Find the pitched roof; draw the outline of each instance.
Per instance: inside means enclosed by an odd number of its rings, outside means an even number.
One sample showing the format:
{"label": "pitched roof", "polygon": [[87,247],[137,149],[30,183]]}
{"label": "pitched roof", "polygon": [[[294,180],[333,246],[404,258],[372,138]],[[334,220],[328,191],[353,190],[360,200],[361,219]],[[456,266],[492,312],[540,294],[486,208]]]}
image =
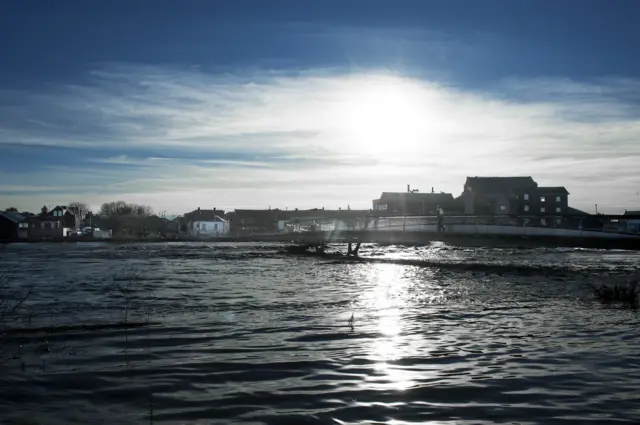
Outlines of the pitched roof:
{"label": "pitched roof", "polygon": [[27,218],[25,216],[17,212],[11,211],[6,211],[4,212],[0,211],[0,216],[4,217],[9,220],[15,223],[18,223],[23,221]]}
{"label": "pitched roof", "polygon": [[539,192],[549,193],[556,194],[566,194],[568,195],[569,193],[565,187],[538,187],[537,190]]}
{"label": "pitched roof", "polygon": [[525,190],[537,187],[537,184],[531,176],[521,177],[467,177],[465,184],[465,188],[470,187],[474,191],[489,193],[504,192],[508,192],[512,190]]}
{"label": "pitched roof", "polygon": [[185,214],[184,214],[183,218],[188,220],[195,221],[225,221],[220,217],[225,215],[225,210],[211,209],[198,209]]}
{"label": "pitched roof", "polygon": [[52,211],[57,210],[62,210],[64,215],[65,214],[68,213],[72,215],[75,215],[75,213],[71,210],[66,207],[68,206],[60,206],[58,205],[47,212],[49,215]]}
{"label": "pitched roof", "polygon": [[380,197],[379,201],[400,201],[402,202],[413,201],[435,203],[444,203],[453,201],[453,195],[449,193],[425,193],[413,192],[415,193],[407,192],[383,192]]}
{"label": "pitched roof", "polygon": [[571,215],[581,215],[585,216],[592,215],[588,213],[578,209],[572,207],[568,207],[565,209],[565,213]]}

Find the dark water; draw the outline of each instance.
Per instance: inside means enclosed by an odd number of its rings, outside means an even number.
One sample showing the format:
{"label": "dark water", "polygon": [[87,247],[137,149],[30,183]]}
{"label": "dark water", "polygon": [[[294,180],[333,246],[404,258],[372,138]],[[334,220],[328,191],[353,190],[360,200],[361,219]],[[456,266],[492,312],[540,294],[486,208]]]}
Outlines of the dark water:
{"label": "dark water", "polygon": [[[249,244],[12,245],[0,253],[11,291],[32,290],[17,324],[32,331],[9,333],[4,342],[5,356],[21,344],[17,358],[0,365],[0,417],[4,423],[71,424],[165,423],[304,424],[464,424],[509,423],[531,424],[640,423],[640,315],[633,311],[603,307],[593,301],[586,284],[623,281],[640,277],[640,257],[637,253],[559,250],[466,249],[437,245],[418,248],[365,246],[362,256],[428,259],[423,265],[371,264],[328,264],[321,260],[278,255],[279,247]],[[124,328],[124,322],[141,326]]]}

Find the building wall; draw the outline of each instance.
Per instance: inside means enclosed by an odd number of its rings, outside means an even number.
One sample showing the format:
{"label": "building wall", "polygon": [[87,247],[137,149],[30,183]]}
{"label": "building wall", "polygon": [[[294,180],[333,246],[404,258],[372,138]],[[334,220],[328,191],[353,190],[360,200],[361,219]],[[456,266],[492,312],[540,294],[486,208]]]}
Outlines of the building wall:
{"label": "building wall", "polygon": [[527,216],[547,216],[562,215],[567,213],[568,203],[568,197],[567,193],[548,192],[537,190],[530,191],[524,191],[508,194],[493,193],[485,194],[477,194],[473,192],[467,192],[463,194],[463,200],[465,207],[465,214],[486,215],[506,215],[510,214]]}
{"label": "building wall", "polygon": [[229,233],[229,223],[222,221],[191,221],[190,232],[192,235],[209,236],[223,235]]}
{"label": "building wall", "polygon": [[533,193],[524,193],[519,196],[517,208],[517,215],[536,216],[559,216],[567,214],[568,202],[568,195],[566,194],[537,191]]}
{"label": "building wall", "polygon": [[43,239],[47,239],[62,238],[65,233],[65,228],[60,221],[31,219],[29,223],[29,238],[38,240]]}
{"label": "building wall", "polygon": [[12,240],[18,238],[18,224],[13,221],[6,218],[0,215],[0,240]]}

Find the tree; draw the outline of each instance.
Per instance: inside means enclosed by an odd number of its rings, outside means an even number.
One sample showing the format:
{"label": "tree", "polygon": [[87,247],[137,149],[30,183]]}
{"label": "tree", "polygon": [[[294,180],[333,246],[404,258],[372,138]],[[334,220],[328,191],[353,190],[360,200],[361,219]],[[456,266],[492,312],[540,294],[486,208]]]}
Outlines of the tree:
{"label": "tree", "polygon": [[130,204],[123,201],[117,201],[113,202],[108,202],[101,205],[100,214],[107,217],[118,216],[131,216],[148,217],[152,215],[153,211],[151,207],[146,205],[130,203]]}
{"label": "tree", "polygon": [[5,210],[7,212],[18,212],[18,209],[14,207],[10,207]]}
{"label": "tree", "polygon": [[72,202],[67,205],[68,210],[69,210],[75,214],[78,219],[82,219],[86,216],[89,211],[89,207],[86,203],[80,202]]}
{"label": "tree", "polygon": [[41,213],[42,215],[46,215],[48,213],[48,209],[46,205],[41,208]]}

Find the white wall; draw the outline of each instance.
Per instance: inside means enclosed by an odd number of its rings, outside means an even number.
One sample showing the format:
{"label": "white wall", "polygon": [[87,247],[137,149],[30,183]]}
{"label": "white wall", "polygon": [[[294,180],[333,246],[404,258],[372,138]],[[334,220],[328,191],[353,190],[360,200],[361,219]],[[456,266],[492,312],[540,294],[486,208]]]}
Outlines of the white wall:
{"label": "white wall", "polygon": [[191,224],[191,235],[211,236],[222,235],[229,233],[229,226],[228,222],[222,221],[193,221]]}

